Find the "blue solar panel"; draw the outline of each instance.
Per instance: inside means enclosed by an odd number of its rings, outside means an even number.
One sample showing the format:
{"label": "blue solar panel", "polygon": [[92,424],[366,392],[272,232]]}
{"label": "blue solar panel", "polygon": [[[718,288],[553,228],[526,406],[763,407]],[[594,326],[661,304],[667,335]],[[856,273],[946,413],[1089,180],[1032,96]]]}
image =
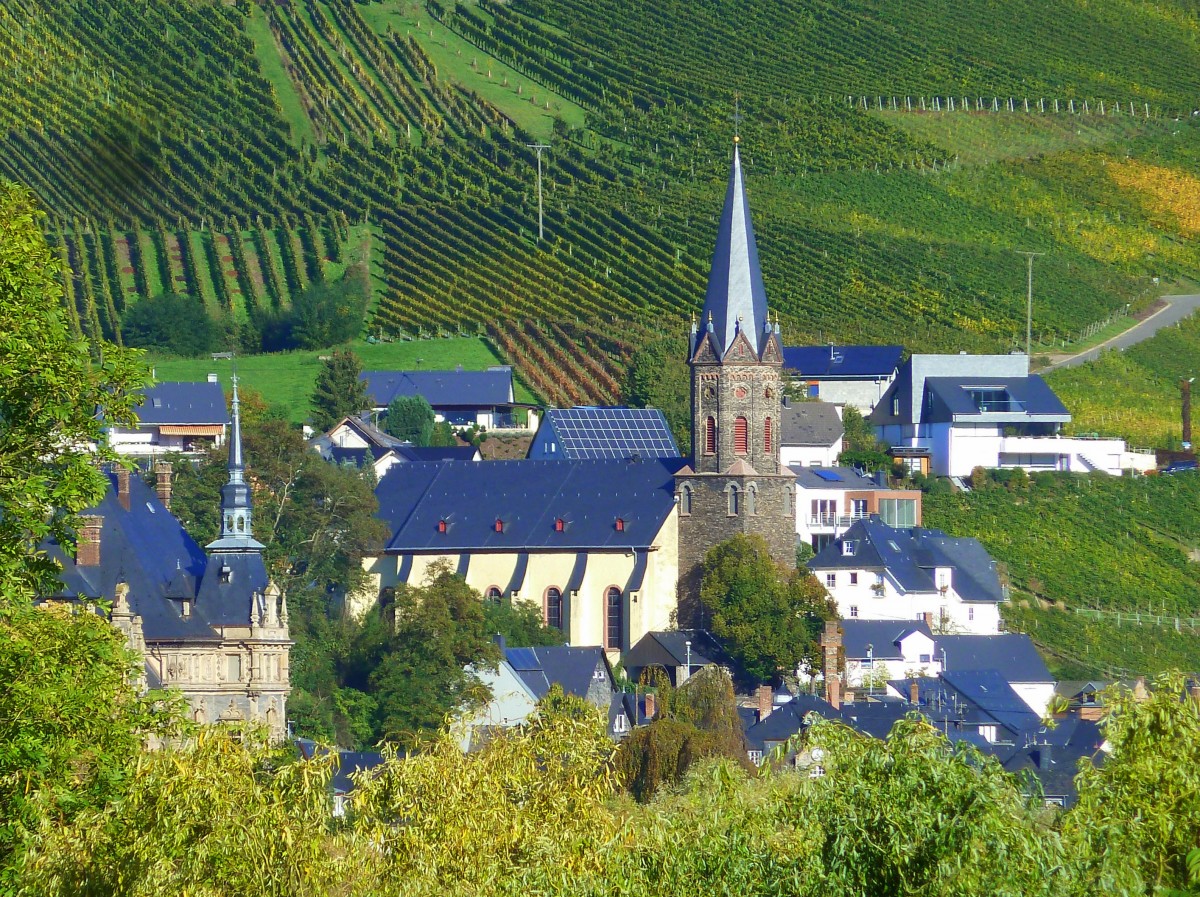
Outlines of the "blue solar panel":
{"label": "blue solar panel", "polygon": [[814,469],[811,471],[818,477],[829,482],[842,482],[843,480],[842,476],[834,470]]}
{"label": "blue solar panel", "polygon": [[652,409],[578,407],[548,411],[550,421],[561,442],[565,456],[571,459],[622,459],[635,454],[652,458],[666,458],[679,457],[679,451],[661,413]]}
{"label": "blue solar panel", "polygon": [[507,648],[505,652],[505,658],[513,669],[517,671],[529,671],[541,669],[541,665],[537,659],[534,650],[530,648]]}

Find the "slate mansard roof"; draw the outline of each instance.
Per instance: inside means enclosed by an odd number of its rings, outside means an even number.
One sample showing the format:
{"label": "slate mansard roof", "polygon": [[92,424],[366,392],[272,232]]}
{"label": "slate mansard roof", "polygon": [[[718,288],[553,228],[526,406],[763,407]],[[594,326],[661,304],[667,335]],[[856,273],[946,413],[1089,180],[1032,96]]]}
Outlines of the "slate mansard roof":
{"label": "slate mansard roof", "polygon": [[145,401],[135,410],[142,425],[172,425],[197,424],[224,425],[229,423],[230,418],[221,384],[213,382],[162,382],[141,391]]}
{"label": "slate mansard roof", "polygon": [[[1021,355],[962,355],[913,355],[902,368],[867,420],[874,425],[879,426],[970,420],[1067,422],[1071,418],[1066,408],[1040,376],[1028,373],[1028,357]],[[981,409],[967,391],[976,388],[1006,391],[1011,400],[1007,405]],[[898,405],[898,413],[893,413],[893,404]]]}
{"label": "slate mansard roof", "polygon": [[[418,463],[393,466],[376,487],[380,516],[391,530],[386,552],[541,551],[649,548],[674,506],[674,474],[684,461],[680,460],[518,461]],[[562,531],[557,530],[556,521],[563,520]]]}
{"label": "slate mansard roof", "polygon": [[385,407],[398,397],[421,395],[435,408],[458,407],[489,407],[514,404],[512,369],[508,367],[498,367],[484,371],[444,370],[418,371],[397,371],[375,370],[362,372],[360,379],[366,381],[367,392],[375,407]]}
{"label": "slate mansard roof", "polygon": [[896,372],[903,354],[903,347],[898,345],[868,346],[826,346],[784,347],[783,360],[785,369],[791,370],[801,377],[817,379],[858,379],[871,380],[888,377]]}
{"label": "slate mansard roof", "polygon": [[538,431],[529,449],[528,458],[541,460],[626,459],[636,455],[642,458],[679,458],[680,452],[662,412],[656,409],[582,406],[566,409],[550,409],[545,412]]}
{"label": "slate mansard roof", "polygon": [[[84,514],[103,518],[100,534],[100,565],[80,566],[55,544],[47,548],[63,566],[61,596],[112,597],[119,582],[128,584],[131,611],[141,616],[146,640],[220,641],[212,625],[249,625],[251,595],[265,589],[269,580],[260,554],[215,554],[209,559],[150,488],[134,475],[130,477],[129,510],[124,509],[117,493],[115,475],[109,474],[111,487],[99,505]],[[194,601],[189,617],[182,616],[181,599]],[[220,582],[220,567],[231,566],[229,582]]]}
{"label": "slate mansard roof", "polygon": [[[901,592],[926,593],[936,591],[935,568],[950,568],[950,583],[963,601],[1000,602],[1006,599],[994,562],[977,539],[949,537],[939,531],[920,528],[897,529],[882,523],[876,515],[868,519],[856,521],[839,539],[833,541],[815,556],[808,566],[813,572],[838,569],[886,571]],[[854,543],[853,554],[845,554],[844,543]]]}

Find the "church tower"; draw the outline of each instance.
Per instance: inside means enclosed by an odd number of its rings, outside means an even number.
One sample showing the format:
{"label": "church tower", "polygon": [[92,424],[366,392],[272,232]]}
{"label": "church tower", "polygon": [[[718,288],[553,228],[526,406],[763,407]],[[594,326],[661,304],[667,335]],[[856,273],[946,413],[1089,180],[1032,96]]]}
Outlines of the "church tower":
{"label": "church tower", "polygon": [[779,461],[782,375],[782,349],[778,324],[772,325],[760,268],[736,137],[732,165],[699,327],[694,321],[689,341],[693,461],[676,475],[679,515],[681,614],[699,589],[699,568],[708,549],[738,533],[762,535],[777,562],[795,566],[795,477]]}

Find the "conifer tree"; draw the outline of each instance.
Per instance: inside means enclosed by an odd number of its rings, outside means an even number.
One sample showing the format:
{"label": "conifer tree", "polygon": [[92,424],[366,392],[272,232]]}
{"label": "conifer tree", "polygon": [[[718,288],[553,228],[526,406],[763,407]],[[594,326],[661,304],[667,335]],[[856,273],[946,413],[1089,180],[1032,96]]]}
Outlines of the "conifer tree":
{"label": "conifer tree", "polygon": [[313,426],[318,430],[326,431],[346,416],[355,415],[370,407],[370,400],[367,395],[365,382],[360,379],[362,368],[361,361],[353,351],[348,349],[336,349],[323,363],[317,376],[311,401]]}

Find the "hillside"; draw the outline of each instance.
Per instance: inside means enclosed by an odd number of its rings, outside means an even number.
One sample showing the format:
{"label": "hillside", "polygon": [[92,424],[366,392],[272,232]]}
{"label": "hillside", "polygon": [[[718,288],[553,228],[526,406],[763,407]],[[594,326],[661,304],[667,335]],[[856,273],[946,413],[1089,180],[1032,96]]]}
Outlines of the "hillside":
{"label": "hillside", "polygon": [[1002,565],[1013,591],[1013,604],[1004,614],[1012,627],[1029,632],[1067,677],[1152,672],[1167,668],[1200,669],[1200,596],[1200,476],[1193,473],[1132,478],[1040,473],[1021,485],[1019,481],[965,493],[926,495],[925,524],[957,534],[976,536]]}
{"label": "hillside", "polygon": [[[1200,90],[1200,26],[1193,6],[1182,2],[966,2],[949,11],[929,0],[904,5],[811,0],[739,5],[518,0],[508,5],[304,0],[147,4],[131,0],[0,0],[1,175],[29,184],[51,212],[52,237],[76,272],[65,295],[80,333],[117,336],[124,309],[170,284],[221,317],[255,325],[313,284],[341,278],[346,253],[366,245],[372,297],[369,327],[396,336],[477,334],[527,319],[539,333],[554,323],[638,321],[654,330],[682,325],[701,296],[728,159],[735,90],[767,288],[791,339],[903,340],[916,349],[1007,349],[1023,329],[1024,267],[1014,248],[1049,250],[1038,266],[1036,333],[1048,343],[1150,297],[1148,278],[1195,274],[1200,124],[1186,116]],[[586,352],[564,345],[568,364],[546,357],[522,361],[551,383],[585,362]],[[544,142],[545,241],[538,241],[535,142]]]}

